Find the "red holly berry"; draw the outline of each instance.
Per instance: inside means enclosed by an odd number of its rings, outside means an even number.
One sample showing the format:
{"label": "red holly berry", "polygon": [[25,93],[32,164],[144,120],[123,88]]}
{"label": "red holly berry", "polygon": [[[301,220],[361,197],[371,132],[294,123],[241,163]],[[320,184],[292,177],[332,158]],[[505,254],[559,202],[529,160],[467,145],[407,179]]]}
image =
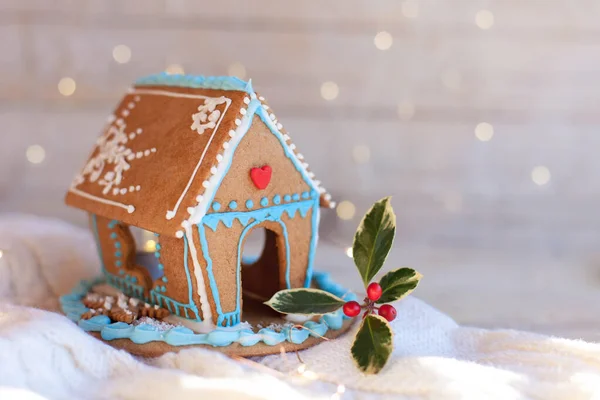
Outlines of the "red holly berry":
{"label": "red holly berry", "polygon": [[361,308],[360,304],[356,301],[349,301],[344,304],[343,309],[344,314],[349,317],[355,317],[360,314],[361,310]]}
{"label": "red holly berry", "polygon": [[367,290],[367,294],[368,298],[372,301],[378,301],[382,294],[382,289],[378,282],[373,282],[368,285]]}
{"label": "red holly berry", "polygon": [[378,311],[379,315],[386,319],[386,320],[391,322],[392,321],[396,318],[397,312],[395,308],[391,305],[387,304],[383,304],[385,305],[380,306]]}

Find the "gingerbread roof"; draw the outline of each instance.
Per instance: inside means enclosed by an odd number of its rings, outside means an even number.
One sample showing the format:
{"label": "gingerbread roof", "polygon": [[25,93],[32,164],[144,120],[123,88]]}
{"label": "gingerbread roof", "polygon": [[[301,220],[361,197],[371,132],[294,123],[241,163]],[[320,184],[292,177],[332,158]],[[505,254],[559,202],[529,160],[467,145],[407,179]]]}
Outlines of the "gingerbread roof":
{"label": "gingerbread roof", "polygon": [[107,124],[86,164],[73,181],[66,198],[68,204],[105,217],[115,219],[159,233],[182,236],[182,227],[200,222],[210,206],[210,202],[235,152],[235,146],[249,129],[255,114],[273,131],[280,133],[293,156],[292,160],[308,184],[320,194],[320,204],[324,207],[334,207],[331,197],[315,178],[304,159],[263,98],[254,93],[251,83],[232,77],[211,77],[159,74],[139,79],[124,97]]}

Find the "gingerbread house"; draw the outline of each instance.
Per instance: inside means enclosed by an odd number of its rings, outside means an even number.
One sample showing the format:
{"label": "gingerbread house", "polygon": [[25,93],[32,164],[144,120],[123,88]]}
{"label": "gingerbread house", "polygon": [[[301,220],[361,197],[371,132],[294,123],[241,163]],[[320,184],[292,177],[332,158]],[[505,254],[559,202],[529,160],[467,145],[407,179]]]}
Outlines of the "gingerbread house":
{"label": "gingerbread house", "polygon": [[[88,211],[107,283],[128,295],[165,308],[177,316],[215,326],[232,326],[240,321],[244,296],[266,300],[279,289],[310,286],[317,241],[320,207],[332,207],[331,198],[317,180],[264,99],[255,93],[250,83],[231,77],[207,77],[159,74],[141,79],[127,92],[111,117],[84,167],[74,180],[66,197],[67,204]],[[159,272],[154,274],[141,261],[130,229],[131,225],[154,233],[156,242],[155,261]],[[248,265],[242,261],[242,249],[249,232],[261,228],[266,229],[264,249],[258,260]]]}

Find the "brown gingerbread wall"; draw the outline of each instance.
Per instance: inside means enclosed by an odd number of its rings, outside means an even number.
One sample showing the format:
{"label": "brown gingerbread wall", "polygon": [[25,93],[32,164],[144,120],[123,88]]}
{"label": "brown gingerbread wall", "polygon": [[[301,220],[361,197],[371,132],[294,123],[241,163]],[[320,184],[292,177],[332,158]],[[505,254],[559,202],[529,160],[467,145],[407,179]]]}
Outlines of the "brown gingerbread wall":
{"label": "brown gingerbread wall", "polygon": [[[136,247],[135,242],[127,226],[107,218],[90,215],[90,224],[96,235],[103,265],[106,273],[130,283],[130,285],[123,285],[117,284],[109,279],[109,283],[131,296],[139,297],[143,299],[148,297],[150,287],[152,283],[150,275],[146,269],[135,264],[135,259]],[[132,289],[135,286],[141,286],[144,290],[140,293]]]}
{"label": "brown gingerbread wall", "polygon": [[[290,159],[286,157],[284,150],[280,142],[258,116],[254,116],[251,128],[239,144],[235,152],[233,161],[228,172],[216,194],[214,200],[221,205],[219,212],[234,211],[229,207],[229,203],[234,200],[237,204],[235,211],[247,211],[245,204],[247,200],[251,200],[255,206],[251,209],[261,208],[260,201],[265,196],[269,201],[269,206],[273,205],[273,198],[276,194],[280,196],[298,194],[311,190],[293,164]],[[272,176],[269,185],[263,190],[257,189],[250,177],[250,170],[254,167],[261,167],[268,164],[272,170]],[[216,212],[211,208],[208,213]]]}
{"label": "brown gingerbread wall", "polygon": [[[302,194],[311,190],[284,151],[281,144],[259,117],[255,116],[252,127],[239,144],[228,172],[216,194],[213,202],[219,203],[220,207],[216,211],[213,206],[208,213],[223,212],[245,212],[265,208],[261,203],[261,199],[268,198],[268,207],[276,206],[274,196],[278,196],[281,205],[294,200],[284,200],[284,196],[296,195],[303,201]],[[220,222],[215,231],[207,227],[203,227],[208,245],[210,258],[212,262],[212,271],[219,293],[220,304],[223,313],[233,312],[237,305],[237,286],[238,248],[240,240],[245,240],[250,233],[250,229],[241,237],[246,228],[237,219],[230,229]],[[286,252],[284,236],[284,230],[279,222],[265,221],[252,229],[260,229],[264,228],[274,233],[271,242],[257,263],[242,269],[242,289],[267,299],[278,290],[286,288]],[[312,232],[312,210],[303,218],[298,211],[293,219],[284,212],[280,218],[285,227],[289,243],[290,279],[291,287],[302,287],[305,282]],[[272,178],[267,188],[260,190],[255,186],[250,177],[250,169],[269,165],[272,169]],[[208,279],[205,279],[207,292],[211,293]],[[213,317],[218,318],[217,311],[213,308]],[[248,200],[252,201],[252,207],[245,206]],[[233,200],[237,204],[235,208],[229,206]],[[208,263],[203,258],[203,268]],[[202,253],[200,245],[197,252]]]}

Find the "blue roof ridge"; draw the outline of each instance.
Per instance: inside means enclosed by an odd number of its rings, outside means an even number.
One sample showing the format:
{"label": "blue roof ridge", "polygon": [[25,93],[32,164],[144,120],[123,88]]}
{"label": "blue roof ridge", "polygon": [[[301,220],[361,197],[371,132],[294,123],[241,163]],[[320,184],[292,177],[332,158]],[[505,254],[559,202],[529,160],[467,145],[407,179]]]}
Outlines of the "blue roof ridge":
{"label": "blue roof ridge", "polygon": [[247,82],[236,77],[228,76],[206,76],[196,75],[170,74],[164,72],[140,78],[134,84],[139,86],[160,85],[182,87],[227,90],[243,91],[249,94],[255,93],[252,86],[251,79]]}

